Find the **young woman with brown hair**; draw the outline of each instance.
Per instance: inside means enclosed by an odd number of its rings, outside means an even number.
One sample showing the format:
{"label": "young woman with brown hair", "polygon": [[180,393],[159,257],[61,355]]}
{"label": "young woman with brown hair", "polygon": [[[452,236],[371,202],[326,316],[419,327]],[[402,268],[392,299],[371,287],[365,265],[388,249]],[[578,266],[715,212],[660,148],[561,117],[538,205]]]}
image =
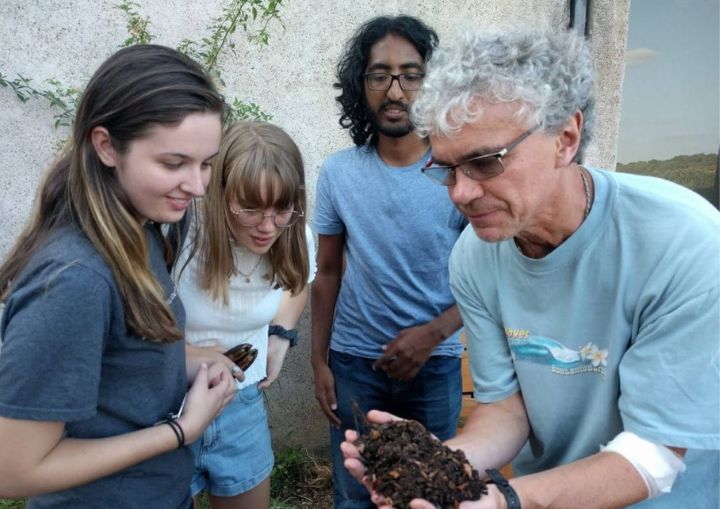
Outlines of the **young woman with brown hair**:
{"label": "young woman with brown hair", "polygon": [[192,505],[188,486],[192,472],[192,452],[187,445],[194,441],[236,392],[227,363],[205,364],[184,356],[184,311],[166,267],[174,255],[160,232],[160,224],[179,222],[192,200],[203,195],[209,178],[211,161],[218,151],[224,102],[198,64],[174,50],[156,45],[138,45],[118,51],[100,66],[86,88],[76,114],[72,142],[48,172],[40,188],[36,211],[0,269],[0,299],[5,305],[0,330],[4,339],[0,356],[0,498],[29,497],[28,508],[187,508]]}

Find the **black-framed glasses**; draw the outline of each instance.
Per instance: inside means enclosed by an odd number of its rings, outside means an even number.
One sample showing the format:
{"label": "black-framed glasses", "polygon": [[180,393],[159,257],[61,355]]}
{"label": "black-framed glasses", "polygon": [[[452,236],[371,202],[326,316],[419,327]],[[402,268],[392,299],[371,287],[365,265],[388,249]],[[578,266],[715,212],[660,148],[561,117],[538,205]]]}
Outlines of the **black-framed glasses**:
{"label": "black-framed glasses", "polygon": [[368,88],[375,91],[388,91],[392,86],[393,81],[397,80],[401,89],[407,91],[418,91],[426,74],[418,72],[409,72],[397,74],[398,75],[382,72],[371,72],[364,75]]}
{"label": "black-framed glasses", "polygon": [[497,152],[472,157],[455,165],[438,165],[433,163],[432,158],[421,171],[432,180],[437,183],[444,186],[452,186],[456,184],[456,171],[459,169],[464,175],[473,180],[478,181],[486,180],[499,175],[505,170],[502,159],[506,155],[534,132],[538,129],[539,125],[526,131],[518,138],[512,142],[506,147]]}
{"label": "black-framed glasses", "polygon": [[264,211],[256,209],[247,209],[233,210],[231,207],[230,211],[241,225],[247,227],[255,227],[260,225],[266,217],[272,217],[274,225],[279,228],[286,228],[295,224],[299,218],[304,216],[303,212],[292,209],[266,214]]}

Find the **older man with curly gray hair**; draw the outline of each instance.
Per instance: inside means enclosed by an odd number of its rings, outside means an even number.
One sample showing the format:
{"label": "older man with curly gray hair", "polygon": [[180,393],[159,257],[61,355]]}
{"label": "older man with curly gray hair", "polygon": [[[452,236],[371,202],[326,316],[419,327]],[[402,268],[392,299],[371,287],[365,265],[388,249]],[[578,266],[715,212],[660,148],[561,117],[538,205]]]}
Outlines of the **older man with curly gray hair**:
{"label": "older man with curly gray hair", "polygon": [[[720,215],[709,203],[689,190],[663,180],[616,173],[581,164],[581,155],[590,137],[595,107],[591,59],[586,41],[574,34],[518,30],[499,33],[471,32],[434,54],[413,111],[416,126],[430,136],[433,160],[423,169],[426,175],[447,188],[450,198],[471,223],[454,247],[450,262],[450,282],[465,324],[476,399],[479,404],[456,437],[445,443],[465,452],[473,466],[493,480],[488,496],[459,505],[462,509],[595,508],[641,507],[645,509],[719,507],[720,435],[720,371],[718,358],[720,331]],[[347,467],[359,477],[363,471],[350,431],[343,446]],[[514,478],[507,482],[496,469],[512,461]],[[371,411],[370,419],[381,422],[394,417]],[[432,507],[419,499],[410,505],[415,508]]]}

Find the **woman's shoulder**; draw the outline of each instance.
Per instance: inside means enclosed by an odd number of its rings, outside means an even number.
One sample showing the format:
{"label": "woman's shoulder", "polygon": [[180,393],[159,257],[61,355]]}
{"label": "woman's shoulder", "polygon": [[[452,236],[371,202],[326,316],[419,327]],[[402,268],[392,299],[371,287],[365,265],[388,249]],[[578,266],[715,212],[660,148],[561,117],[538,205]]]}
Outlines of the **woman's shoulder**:
{"label": "woman's shoulder", "polygon": [[105,304],[119,302],[119,292],[110,268],[85,236],[75,231],[67,231],[54,233],[43,246],[32,255],[28,263],[13,283],[6,301],[4,321],[19,309],[32,309],[34,313],[38,313],[38,319],[47,322],[48,317],[56,316],[72,320],[79,323],[87,317],[91,309],[100,308],[106,310],[112,309]]}
{"label": "woman's shoulder", "polygon": [[18,280],[25,278],[43,278],[51,274],[70,270],[74,278],[90,280],[100,278],[114,285],[114,278],[111,270],[104,258],[81,230],[75,227],[69,226],[57,229],[33,255]]}

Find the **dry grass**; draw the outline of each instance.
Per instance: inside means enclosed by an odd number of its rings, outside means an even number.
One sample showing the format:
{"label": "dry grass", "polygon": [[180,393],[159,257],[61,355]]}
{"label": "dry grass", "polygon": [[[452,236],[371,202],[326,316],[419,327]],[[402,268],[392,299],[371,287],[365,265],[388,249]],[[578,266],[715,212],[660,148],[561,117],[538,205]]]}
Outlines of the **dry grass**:
{"label": "dry grass", "polygon": [[322,509],[332,507],[332,470],[329,462],[312,455],[305,448],[293,447],[279,452],[276,456],[276,464],[271,477],[271,509]]}
{"label": "dry grass", "polygon": [[[324,509],[333,507],[332,492],[332,471],[329,461],[310,454],[304,447],[290,447],[278,452],[275,459],[275,466],[271,475],[271,509]],[[209,505],[205,497],[201,497],[201,509],[209,509]]]}

